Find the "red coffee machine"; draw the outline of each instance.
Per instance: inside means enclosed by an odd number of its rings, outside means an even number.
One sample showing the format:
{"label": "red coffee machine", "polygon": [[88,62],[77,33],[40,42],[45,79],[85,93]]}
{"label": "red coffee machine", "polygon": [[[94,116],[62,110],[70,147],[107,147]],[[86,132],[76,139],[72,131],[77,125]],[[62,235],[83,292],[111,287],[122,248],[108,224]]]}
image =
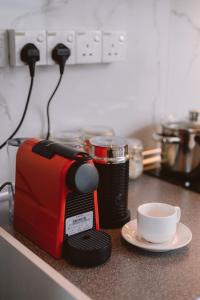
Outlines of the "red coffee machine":
{"label": "red coffee machine", "polygon": [[17,154],[14,215],[14,228],[30,239],[54,257],[59,258],[63,256],[67,258],[77,265],[86,266],[94,266],[105,262],[111,256],[111,240],[109,235],[99,230],[99,224],[97,195],[96,191],[99,179],[97,171],[90,156],[86,153],[78,151],[60,144],[45,140],[41,141],[35,139],[31,139],[24,142],[20,147]]}

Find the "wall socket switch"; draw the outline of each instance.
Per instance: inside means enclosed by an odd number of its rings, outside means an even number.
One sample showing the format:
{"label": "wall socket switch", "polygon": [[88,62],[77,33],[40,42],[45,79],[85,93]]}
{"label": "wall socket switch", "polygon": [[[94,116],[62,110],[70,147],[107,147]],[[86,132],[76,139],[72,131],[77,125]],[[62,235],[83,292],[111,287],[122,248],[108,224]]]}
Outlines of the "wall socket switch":
{"label": "wall socket switch", "polygon": [[25,44],[30,43],[32,43],[39,49],[40,53],[40,59],[37,63],[37,65],[45,65],[47,64],[46,59],[46,31],[44,30],[31,31],[21,30],[20,31],[10,30],[9,33],[9,37],[10,57],[10,62],[11,66],[23,66],[24,62],[21,61],[20,54],[21,50]]}
{"label": "wall socket switch", "polygon": [[66,46],[71,50],[71,54],[69,58],[66,63],[67,64],[75,64],[75,32],[73,31],[55,31],[51,30],[53,31],[47,31],[47,64],[50,65],[54,65],[55,63],[55,62],[52,58],[52,51],[55,46],[60,43],[64,44]]}
{"label": "wall socket switch", "polygon": [[93,63],[100,63],[101,61],[102,42],[101,37],[101,32],[99,31],[78,31],[76,35],[76,63],[80,64]]}
{"label": "wall socket switch", "polygon": [[0,67],[6,67],[8,64],[8,35],[6,30],[0,30]]}
{"label": "wall socket switch", "polygon": [[54,65],[55,63],[52,58],[52,50],[57,44],[62,43],[71,49],[71,55],[66,64],[78,64],[101,63],[108,63],[126,60],[127,37],[126,32],[120,31],[108,31],[102,32],[97,30],[91,31],[79,31],[75,33],[73,30],[48,30],[47,32],[44,30],[9,30],[9,33],[5,30],[0,30],[0,67],[8,66],[8,58],[10,55],[10,66],[22,66],[25,64],[21,60],[20,53],[24,45],[28,43],[33,43],[40,50],[40,61],[37,62],[37,65]]}
{"label": "wall socket switch", "polygon": [[102,62],[106,63],[118,61],[122,61],[126,59],[126,50],[127,40],[127,36],[125,32],[116,31],[112,31],[110,32],[103,32],[102,35]]}

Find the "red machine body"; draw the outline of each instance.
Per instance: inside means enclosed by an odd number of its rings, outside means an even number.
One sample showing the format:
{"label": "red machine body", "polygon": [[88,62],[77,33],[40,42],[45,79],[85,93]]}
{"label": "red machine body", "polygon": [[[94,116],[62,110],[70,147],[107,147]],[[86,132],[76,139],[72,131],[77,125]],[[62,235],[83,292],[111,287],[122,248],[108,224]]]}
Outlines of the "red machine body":
{"label": "red machine body", "polygon": [[[16,165],[16,180],[15,191],[14,218],[14,228],[30,239],[54,257],[59,259],[62,255],[62,249],[64,238],[65,216],[67,208],[68,195],[71,191],[66,182],[66,174],[75,161],[75,160],[64,157],[60,155],[56,154],[50,159],[33,152],[33,148],[39,141],[35,139],[31,139],[24,142],[20,147],[17,154]],[[99,231],[99,221],[98,214],[97,195],[96,191],[93,191],[95,229]],[[87,163],[93,164],[92,159]]]}

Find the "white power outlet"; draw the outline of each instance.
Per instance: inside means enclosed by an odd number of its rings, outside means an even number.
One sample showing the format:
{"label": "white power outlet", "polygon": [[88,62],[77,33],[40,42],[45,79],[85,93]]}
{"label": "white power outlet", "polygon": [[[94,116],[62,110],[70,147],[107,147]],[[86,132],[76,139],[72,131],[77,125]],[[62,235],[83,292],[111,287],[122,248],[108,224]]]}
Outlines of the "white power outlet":
{"label": "white power outlet", "polygon": [[39,49],[40,53],[40,59],[37,63],[37,65],[46,65],[46,31],[44,30],[31,31],[21,30],[20,31],[10,30],[9,33],[9,37],[10,57],[10,64],[13,66],[23,66],[24,64],[25,63],[21,61],[20,54],[21,50],[25,44],[30,43],[32,43]]}
{"label": "white power outlet", "polygon": [[78,31],[76,37],[76,50],[77,48],[76,55],[76,63],[84,64],[89,63],[100,63],[101,61],[101,53],[102,47],[101,32],[99,31]]}
{"label": "white power outlet", "polygon": [[102,41],[102,62],[109,63],[109,62],[122,61],[126,59],[126,52],[127,40],[127,36],[125,32],[115,31],[111,31],[113,32],[103,32]]}
{"label": "white power outlet", "polygon": [[67,64],[75,64],[75,32],[73,31],[47,31],[47,64],[50,65],[54,65],[55,63],[55,62],[52,58],[52,50],[57,44],[61,43],[68,47],[71,51],[71,54],[68,60],[67,59]]}
{"label": "white power outlet", "polygon": [[4,67],[8,65],[8,38],[7,31],[5,30],[0,30],[0,67]]}

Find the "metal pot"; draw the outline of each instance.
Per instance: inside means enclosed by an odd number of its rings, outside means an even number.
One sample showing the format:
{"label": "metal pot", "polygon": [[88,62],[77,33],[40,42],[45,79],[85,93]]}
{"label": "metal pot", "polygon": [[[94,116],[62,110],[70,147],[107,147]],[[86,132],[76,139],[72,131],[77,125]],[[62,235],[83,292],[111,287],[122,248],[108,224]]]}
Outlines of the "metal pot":
{"label": "metal pot", "polygon": [[154,133],[154,140],[161,142],[162,167],[172,171],[187,173],[196,172],[200,167],[200,124],[191,120],[191,111],[190,114],[190,121],[186,122],[169,122],[162,124],[162,133]]}

